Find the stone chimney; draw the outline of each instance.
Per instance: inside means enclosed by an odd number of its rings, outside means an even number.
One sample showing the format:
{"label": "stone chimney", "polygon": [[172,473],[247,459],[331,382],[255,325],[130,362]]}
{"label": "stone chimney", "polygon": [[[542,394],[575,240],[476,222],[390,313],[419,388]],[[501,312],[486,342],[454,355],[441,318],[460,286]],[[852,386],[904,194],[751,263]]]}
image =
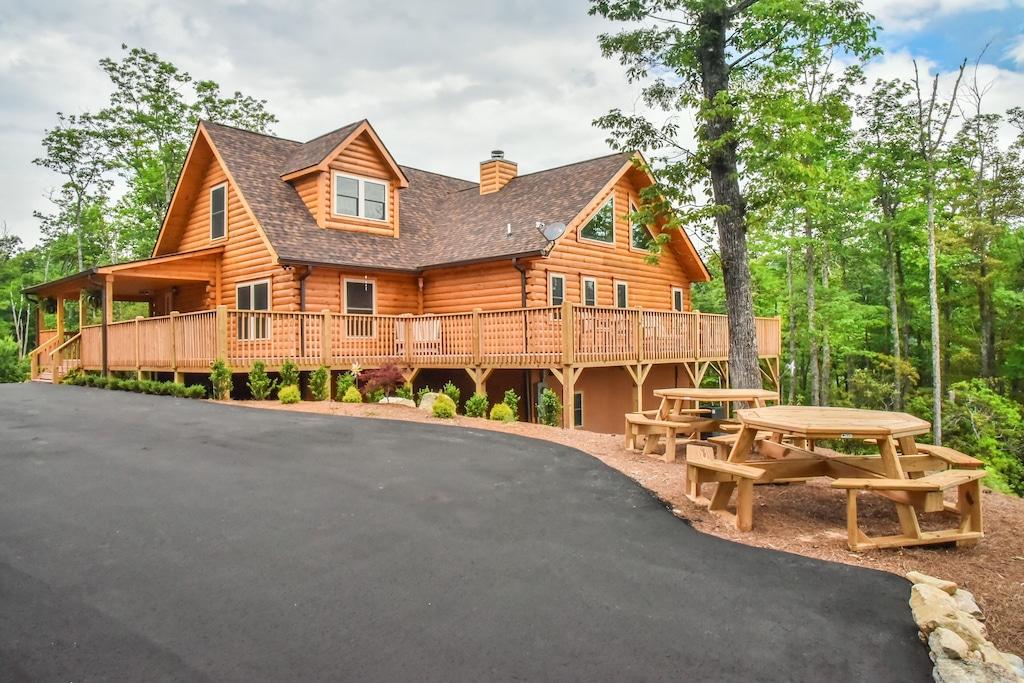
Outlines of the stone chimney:
{"label": "stone chimney", "polygon": [[480,163],[480,194],[484,195],[499,191],[511,180],[518,175],[517,163],[505,160],[503,150],[493,150],[491,154],[491,158]]}

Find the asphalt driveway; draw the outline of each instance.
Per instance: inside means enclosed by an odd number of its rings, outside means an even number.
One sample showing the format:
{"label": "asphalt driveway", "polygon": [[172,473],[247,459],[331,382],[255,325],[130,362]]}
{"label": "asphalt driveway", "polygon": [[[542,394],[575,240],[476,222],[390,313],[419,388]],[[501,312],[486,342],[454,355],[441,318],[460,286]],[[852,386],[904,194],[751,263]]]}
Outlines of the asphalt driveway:
{"label": "asphalt driveway", "polygon": [[697,533],[636,484],[583,453],[557,445],[497,433],[421,424],[304,415],[91,389],[34,385],[0,385],[0,677],[1,681],[669,681],[930,681],[931,666],[907,607],[909,583],[893,575],[733,544]]}

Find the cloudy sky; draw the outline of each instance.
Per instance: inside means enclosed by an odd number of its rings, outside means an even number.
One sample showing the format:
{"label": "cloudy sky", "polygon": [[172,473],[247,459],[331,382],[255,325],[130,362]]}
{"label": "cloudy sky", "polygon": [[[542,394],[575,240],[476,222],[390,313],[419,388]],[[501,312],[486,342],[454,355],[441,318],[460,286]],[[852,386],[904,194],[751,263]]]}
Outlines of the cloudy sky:
{"label": "cloudy sky", "polygon": [[[278,136],[304,141],[357,119],[368,118],[399,163],[471,179],[491,149],[500,148],[526,173],[608,153],[604,134],[590,123],[611,108],[633,109],[639,89],[626,83],[622,67],[600,56],[595,36],[615,27],[587,14],[587,0],[312,0],[302,3],[261,0],[0,0],[0,220],[29,244],[36,242],[39,229],[32,210],[50,211],[44,195],[59,179],[30,162],[43,153],[39,142],[59,111],[70,114],[103,107],[111,89],[97,62],[104,57],[121,58],[121,44],[149,49],[197,78],[217,80],[225,93],[237,90],[264,100],[280,121],[273,129]],[[992,86],[986,108],[997,112],[1024,101],[1024,2],[1017,0],[867,0],[865,4],[884,28],[880,38],[887,55],[869,66],[868,77],[912,77],[912,59],[945,74],[966,57],[973,62],[988,44],[978,79]]]}

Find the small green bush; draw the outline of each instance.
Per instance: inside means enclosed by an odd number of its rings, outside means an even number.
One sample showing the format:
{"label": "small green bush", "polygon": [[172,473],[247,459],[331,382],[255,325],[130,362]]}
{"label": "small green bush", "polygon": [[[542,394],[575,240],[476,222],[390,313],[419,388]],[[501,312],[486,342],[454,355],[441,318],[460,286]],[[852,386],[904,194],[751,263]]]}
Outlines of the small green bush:
{"label": "small green bush", "polygon": [[505,405],[509,407],[512,412],[518,419],[520,398],[513,389],[509,389],[504,393],[503,402]]}
{"label": "small green bush", "polygon": [[362,395],[355,386],[349,386],[342,396],[341,401],[345,403],[362,403],[363,399]]}
{"label": "small green bush", "polygon": [[422,402],[423,397],[428,393],[432,393],[434,391],[428,386],[423,386],[416,394],[416,405],[419,406]]}
{"label": "small green bush", "polygon": [[336,396],[343,397],[348,393],[348,389],[354,387],[356,384],[356,377],[350,373],[352,372],[344,372],[338,376],[336,384],[337,391],[336,392]]}
{"label": "small green bush", "polygon": [[465,413],[467,417],[473,417],[478,418],[486,416],[489,404],[488,397],[485,393],[477,392],[465,402]]}
{"label": "small green bush", "polygon": [[255,360],[248,376],[247,385],[254,400],[267,400],[277,384],[276,380],[272,380],[266,373],[264,360]]}
{"label": "small green bush", "polygon": [[537,413],[539,421],[544,425],[553,426],[559,426],[563,407],[556,393],[547,387],[542,393],[540,404],[537,407]]}
{"label": "small green bush", "polygon": [[330,383],[330,374],[326,366],[322,365],[310,374],[310,392],[315,401],[325,401],[329,399]]}
{"label": "small green bush", "polygon": [[432,412],[435,418],[450,419],[455,418],[456,412],[456,407],[454,402],[450,397],[445,394],[440,394],[432,407]]}
{"label": "small green bush", "polygon": [[18,343],[12,337],[1,337],[0,342],[0,383],[8,383],[23,382],[28,378],[30,367],[28,358],[20,358]]}
{"label": "small green bush", "polygon": [[280,388],[278,395],[279,399],[282,404],[295,404],[301,402],[301,394],[298,386],[294,385],[287,385]]}
{"label": "small green bush", "polygon": [[506,423],[510,423],[516,421],[515,417],[508,405],[504,403],[499,403],[494,405],[490,412],[490,419]]}
{"label": "small green bush", "polygon": [[383,390],[377,389],[378,390],[371,391],[364,394],[364,400],[369,403],[379,403],[383,399],[385,395]]}
{"label": "small green bush", "polygon": [[459,404],[460,398],[460,390],[449,380],[442,389],[442,393],[446,396],[448,396],[456,406]]}
{"label": "small green bush", "polygon": [[407,382],[401,386],[397,388],[395,393],[397,397],[412,400],[413,398],[413,394],[412,387],[411,383]]}
{"label": "small green bush", "polygon": [[219,358],[213,364],[210,377],[214,399],[223,400],[229,399],[233,387],[232,374],[232,370],[223,359]]}
{"label": "small green bush", "polygon": [[299,369],[297,365],[290,360],[286,360],[282,365],[280,369],[280,386],[298,386],[300,381],[299,374]]}
{"label": "small green bush", "polygon": [[207,391],[204,385],[190,385],[185,390],[185,394],[187,398],[194,399],[205,399],[207,395]]}
{"label": "small green bush", "polygon": [[107,379],[106,383],[105,388],[109,390],[121,390],[124,388],[123,381],[115,377]]}

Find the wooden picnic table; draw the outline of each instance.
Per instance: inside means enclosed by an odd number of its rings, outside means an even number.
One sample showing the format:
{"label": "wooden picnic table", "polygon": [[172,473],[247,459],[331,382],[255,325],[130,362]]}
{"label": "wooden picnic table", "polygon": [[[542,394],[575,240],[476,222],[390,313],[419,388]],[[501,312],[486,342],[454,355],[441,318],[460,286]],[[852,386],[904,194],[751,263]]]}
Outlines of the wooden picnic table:
{"label": "wooden picnic table", "polygon": [[[826,407],[776,406],[738,410],[736,415],[742,426],[726,463],[707,463],[697,452],[692,463],[688,452],[688,478],[692,472],[695,482],[688,482],[688,495],[708,504],[709,508],[734,518],[739,531],[752,528],[752,484],[796,477],[828,476],[834,479],[833,488],[847,489],[847,523],[850,548],[859,549],[950,542],[972,542],[982,536],[980,480],[984,475],[981,461],[948,449],[918,448],[913,437],[930,431],[930,423],[905,413]],[[857,526],[857,491],[867,490],[895,501],[902,533],[894,536],[870,538]],[[809,444],[821,439],[860,440],[877,445],[878,455],[866,456],[829,455],[782,443],[783,437]],[[917,512],[955,512],[961,519],[958,527],[939,531],[921,532]],[[757,445],[761,460],[750,460],[760,430],[771,432],[771,439]],[[700,499],[701,483],[717,483],[712,500]],[[955,486],[958,492],[957,504],[946,503],[942,492]],[[732,495],[739,488],[734,516],[726,508]]]}
{"label": "wooden picnic table", "polygon": [[654,395],[660,397],[662,401],[659,410],[659,416],[663,419],[669,419],[685,410],[700,410],[700,403],[722,403],[728,410],[731,403],[746,403],[753,407],[765,407],[769,401],[779,402],[779,392],[760,389],[697,388],[670,388],[653,390]]}

